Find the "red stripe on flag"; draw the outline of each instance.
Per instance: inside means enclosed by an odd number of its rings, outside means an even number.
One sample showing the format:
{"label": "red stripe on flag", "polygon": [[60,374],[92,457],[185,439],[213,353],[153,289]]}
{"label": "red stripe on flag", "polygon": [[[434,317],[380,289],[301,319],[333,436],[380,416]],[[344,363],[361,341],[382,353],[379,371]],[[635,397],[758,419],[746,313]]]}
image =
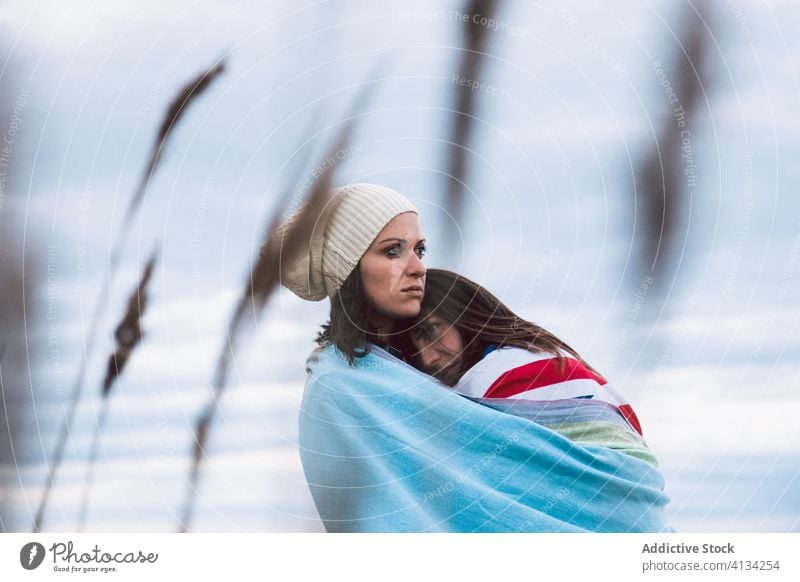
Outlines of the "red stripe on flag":
{"label": "red stripe on flag", "polygon": [[643,436],[643,432],[639,421],[637,416],[629,404],[621,404],[618,408],[623,416],[639,434]]}
{"label": "red stripe on flag", "polygon": [[561,366],[556,357],[548,359],[535,361],[509,370],[496,379],[485,394],[483,398],[505,398],[541,387],[548,386],[571,380],[584,379],[594,380],[601,385],[606,384],[606,380],[600,376],[592,372],[578,360],[571,358],[563,358]]}

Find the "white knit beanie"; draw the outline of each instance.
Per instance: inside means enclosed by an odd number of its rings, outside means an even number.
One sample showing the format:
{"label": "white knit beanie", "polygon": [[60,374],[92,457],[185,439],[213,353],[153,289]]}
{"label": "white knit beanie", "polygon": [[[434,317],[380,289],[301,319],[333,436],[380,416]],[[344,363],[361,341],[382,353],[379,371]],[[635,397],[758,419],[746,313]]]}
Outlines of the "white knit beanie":
{"label": "white knit beanie", "polygon": [[[388,187],[365,183],[354,183],[333,190],[328,204],[320,213],[314,229],[296,261],[282,269],[281,283],[301,298],[314,301],[333,296],[356,267],[361,258],[380,232],[394,217],[406,212],[418,213],[417,209],[405,196]],[[299,210],[280,227],[279,233],[291,228],[298,215]]]}

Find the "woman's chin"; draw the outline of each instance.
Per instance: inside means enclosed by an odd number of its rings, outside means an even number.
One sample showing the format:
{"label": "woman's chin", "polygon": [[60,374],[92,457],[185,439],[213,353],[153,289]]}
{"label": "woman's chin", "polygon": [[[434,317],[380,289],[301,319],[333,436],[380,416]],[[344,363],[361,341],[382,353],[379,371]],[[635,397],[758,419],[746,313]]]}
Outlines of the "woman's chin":
{"label": "woman's chin", "polygon": [[439,371],[435,372],[431,375],[445,385],[452,388],[458,383],[459,377],[457,371],[454,366],[449,366]]}
{"label": "woman's chin", "polygon": [[407,302],[403,305],[395,306],[390,310],[385,310],[381,311],[382,315],[395,320],[407,319],[416,317],[421,312],[421,301],[415,301]]}

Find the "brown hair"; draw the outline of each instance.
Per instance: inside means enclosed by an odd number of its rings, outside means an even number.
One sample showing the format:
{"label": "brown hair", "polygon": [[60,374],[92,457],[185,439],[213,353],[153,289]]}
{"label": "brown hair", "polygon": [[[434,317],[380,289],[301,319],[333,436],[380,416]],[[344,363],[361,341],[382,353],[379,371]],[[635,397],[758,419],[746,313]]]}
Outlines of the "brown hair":
{"label": "brown hair", "polygon": [[535,352],[549,353],[558,358],[559,364],[563,365],[564,352],[574,357],[592,371],[596,373],[573,348],[545,329],[516,315],[512,310],[486,289],[467,278],[451,271],[440,269],[428,269],[426,275],[425,292],[420,313],[417,317],[400,322],[399,328],[404,330],[403,336],[397,343],[413,365],[419,367],[418,354],[410,339],[426,333],[425,320],[433,313],[455,327],[461,334],[463,345],[459,364],[439,379],[453,386],[463,374],[480,360],[489,346],[493,345],[497,347],[512,346]]}
{"label": "brown hair", "polygon": [[354,364],[356,358],[363,357],[369,353],[369,342],[375,343],[377,339],[375,327],[369,323],[374,313],[374,306],[363,291],[360,273],[358,265],[350,274],[335,294],[330,300],[330,314],[329,321],[322,325],[322,329],[318,333],[316,340],[320,346],[334,345],[345,358],[350,365]]}

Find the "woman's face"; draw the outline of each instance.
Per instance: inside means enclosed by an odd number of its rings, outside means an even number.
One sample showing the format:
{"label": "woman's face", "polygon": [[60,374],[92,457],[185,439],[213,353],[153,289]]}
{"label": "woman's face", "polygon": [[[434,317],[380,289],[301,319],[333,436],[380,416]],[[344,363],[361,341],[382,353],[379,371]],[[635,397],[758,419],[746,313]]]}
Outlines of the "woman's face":
{"label": "woman's face", "polygon": [[362,257],[359,264],[360,274],[364,293],[373,304],[382,321],[372,321],[380,333],[390,327],[396,319],[414,317],[419,313],[424,290],[426,269],[421,261],[425,251],[425,242],[422,236],[417,213],[407,212],[394,217],[382,230]]}
{"label": "woman's face", "polygon": [[458,378],[454,376],[458,371],[463,349],[463,338],[456,327],[435,314],[431,314],[412,332],[411,337],[413,345],[418,352],[418,358],[423,371],[437,377],[446,384],[454,385]]}

